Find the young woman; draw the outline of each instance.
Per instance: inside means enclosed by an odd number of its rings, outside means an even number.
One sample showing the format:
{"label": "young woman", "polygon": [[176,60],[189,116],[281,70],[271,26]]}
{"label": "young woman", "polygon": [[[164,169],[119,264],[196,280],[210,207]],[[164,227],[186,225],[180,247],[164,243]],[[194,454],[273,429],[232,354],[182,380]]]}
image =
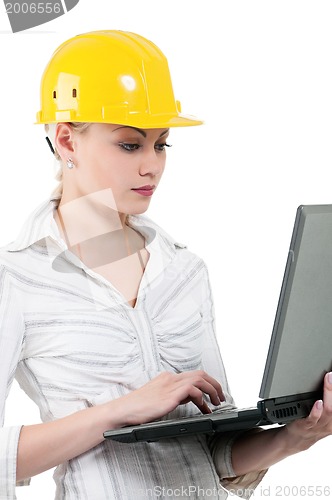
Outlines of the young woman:
{"label": "young woman", "polygon": [[103,432],[108,429],[165,418],[210,412],[216,407],[234,407],[215,337],[212,300],[207,271],[202,260],[175,241],[144,214],[164,172],[170,127],[200,125],[200,120],[182,114],[174,96],[165,56],[153,43],[136,34],[114,31],[85,33],[67,41],[54,53],[44,73],[41,88],[41,108],[37,121],[46,125],[49,143],[60,164],[60,183],[55,195],[32,214],[16,241],[0,251],[0,398],[2,421],[5,400],[14,375],[26,392],[39,406],[43,423],[19,427],[1,427],[0,432],[0,498],[15,499],[15,482],[27,484],[32,476],[55,466],[56,499],[131,500],[135,498],[199,498],[207,491],[210,498],[226,498],[226,487],[247,498],[272,464],[311,445],[332,432],[332,374],[325,375],[324,401],[316,401],[308,418],[277,429],[222,434],[208,441],[203,435],[131,445],[104,440]]}

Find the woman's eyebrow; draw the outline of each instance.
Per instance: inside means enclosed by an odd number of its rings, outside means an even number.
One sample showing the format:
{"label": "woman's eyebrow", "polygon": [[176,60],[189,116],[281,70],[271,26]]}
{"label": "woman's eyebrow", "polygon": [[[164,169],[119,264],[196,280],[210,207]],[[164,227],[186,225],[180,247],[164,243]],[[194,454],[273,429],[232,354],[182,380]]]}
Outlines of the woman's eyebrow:
{"label": "woman's eyebrow", "polygon": [[[111,131],[114,132],[120,129],[125,128],[129,128],[134,130],[138,132],[139,132],[145,139],[147,135],[145,131],[139,128],[131,126],[121,126]],[[169,129],[167,129],[161,133],[159,137],[161,137],[168,133],[169,131]]]}
{"label": "woman's eyebrow", "polygon": [[112,131],[113,132],[114,132],[120,129],[125,128],[129,128],[134,130],[138,132],[146,138],[146,132],[143,130],[136,127],[128,126],[121,126],[117,128]]}

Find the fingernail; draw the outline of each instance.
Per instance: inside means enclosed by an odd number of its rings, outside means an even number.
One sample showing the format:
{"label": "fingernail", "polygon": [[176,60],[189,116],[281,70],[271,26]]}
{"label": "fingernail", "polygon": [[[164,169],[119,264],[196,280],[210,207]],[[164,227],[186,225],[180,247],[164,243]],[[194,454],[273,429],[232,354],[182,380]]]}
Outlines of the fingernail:
{"label": "fingernail", "polygon": [[332,384],[332,372],[329,372],[327,376],[328,380],[329,383]]}
{"label": "fingernail", "polygon": [[317,409],[318,409],[320,410],[323,406],[323,402],[322,400],[318,400],[316,403],[316,405]]}

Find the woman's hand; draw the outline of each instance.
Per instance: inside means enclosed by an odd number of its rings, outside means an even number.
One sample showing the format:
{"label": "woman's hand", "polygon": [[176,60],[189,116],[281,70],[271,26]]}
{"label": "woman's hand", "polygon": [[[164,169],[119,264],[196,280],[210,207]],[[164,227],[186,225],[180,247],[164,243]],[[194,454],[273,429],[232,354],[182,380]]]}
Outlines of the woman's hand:
{"label": "woman's hand", "polygon": [[307,449],[316,442],[325,437],[332,434],[332,372],[326,374],[324,380],[323,401],[321,400],[316,401],[308,417],[297,420],[287,425],[284,429],[290,444],[290,446],[294,446],[296,451],[301,451]]}
{"label": "woman's hand", "polygon": [[232,451],[232,461],[234,470],[237,475],[242,475],[254,471],[260,471],[265,469],[289,456],[307,449],[322,438],[332,434],[332,373],[327,373],[324,379],[323,401],[316,401],[308,417],[296,420],[282,427],[274,427],[267,430],[261,429],[261,432],[251,432],[245,433],[234,443]]}
{"label": "woman's hand", "polygon": [[140,388],[121,398],[121,405],[123,405],[123,425],[135,425],[155,420],[162,417],[176,408],[178,405],[187,403],[191,401],[204,413],[210,413],[211,411],[204,399],[204,394],[208,395],[212,404],[217,406],[225,399],[220,384],[203,370],[182,372],[178,374],[170,372],[163,372]]}
{"label": "woman's hand", "polygon": [[208,405],[204,401],[203,396],[207,394],[214,405],[218,405],[224,398],[220,384],[213,378],[203,371],[192,371],[178,374],[167,372],[162,373],[140,388],[124,396],[106,403],[91,407],[51,422],[23,427],[20,436],[18,451],[17,472],[17,479],[21,480],[42,472],[81,454],[97,445],[103,441],[103,432],[108,429],[121,427],[125,425],[136,424],[152,421],[163,416],[181,404],[191,401],[204,413],[210,412]]}

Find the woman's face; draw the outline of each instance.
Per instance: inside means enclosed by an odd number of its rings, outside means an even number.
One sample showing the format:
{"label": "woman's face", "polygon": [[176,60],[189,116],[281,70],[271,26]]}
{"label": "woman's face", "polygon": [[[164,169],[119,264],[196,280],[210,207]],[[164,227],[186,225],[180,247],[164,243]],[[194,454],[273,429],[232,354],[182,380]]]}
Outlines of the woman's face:
{"label": "woman's face", "polygon": [[165,167],[167,140],[169,129],[140,129],[127,126],[108,124],[92,124],[82,133],[73,132],[73,153],[69,156],[74,160],[75,167],[67,171],[64,177],[64,191],[68,200],[107,189],[111,189],[115,203],[118,212],[126,214],[137,214],[145,212],[158,185]]}

